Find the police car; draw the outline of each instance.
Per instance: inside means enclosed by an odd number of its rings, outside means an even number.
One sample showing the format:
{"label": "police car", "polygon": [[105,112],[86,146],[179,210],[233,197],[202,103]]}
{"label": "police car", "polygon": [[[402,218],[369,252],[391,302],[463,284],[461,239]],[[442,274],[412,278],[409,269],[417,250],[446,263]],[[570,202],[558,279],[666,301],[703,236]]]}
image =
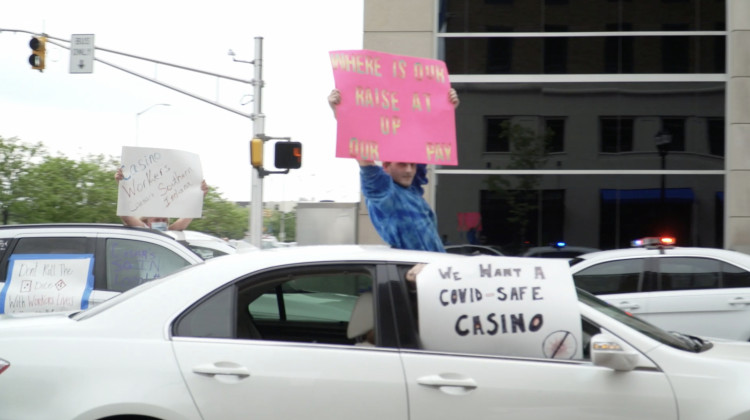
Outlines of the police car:
{"label": "police car", "polygon": [[633,248],[602,251],[582,255],[570,261],[573,278],[578,287],[595,294],[606,301],[662,328],[695,335],[746,341],[750,340],[750,255],[725,249],[675,246],[675,238],[646,238],[634,241]]}

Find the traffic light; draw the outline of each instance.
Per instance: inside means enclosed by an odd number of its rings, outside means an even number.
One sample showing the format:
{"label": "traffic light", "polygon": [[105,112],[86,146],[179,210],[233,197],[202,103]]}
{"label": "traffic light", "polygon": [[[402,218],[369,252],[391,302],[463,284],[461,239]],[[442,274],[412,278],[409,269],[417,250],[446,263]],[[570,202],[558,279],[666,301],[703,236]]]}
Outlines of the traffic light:
{"label": "traffic light", "polygon": [[35,36],[30,40],[29,45],[32,50],[32,54],[30,55],[28,60],[33,69],[39,70],[40,72],[44,70],[45,66],[46,44],[47,37],[43,36]]}
{"label": "traffic light", "polygon": [[302,155],[301,148],[302,146],[300,142],[277,142],[275,145],[275,164],[276,168],[287,169],[297,169],[301,167],[301,159]]}
{"label": "traffic light", "polygon": [[263,165],[263,140],[259,138],[253,138],[250,143],[251,165],[256,168],[261,168]]}

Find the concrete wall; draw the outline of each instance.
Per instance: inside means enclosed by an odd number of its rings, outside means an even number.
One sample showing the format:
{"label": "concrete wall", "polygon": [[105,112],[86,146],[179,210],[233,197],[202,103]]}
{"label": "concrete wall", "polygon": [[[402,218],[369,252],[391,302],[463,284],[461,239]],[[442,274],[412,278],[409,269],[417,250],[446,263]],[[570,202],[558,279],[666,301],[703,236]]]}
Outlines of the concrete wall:
{"label": "concrete wall", "polygon": [[750,254],[750,47],[750,0],[727,0],[728,57],[727,76],[727,134],[726,145],[727,167],[726,184],[725,247]]}

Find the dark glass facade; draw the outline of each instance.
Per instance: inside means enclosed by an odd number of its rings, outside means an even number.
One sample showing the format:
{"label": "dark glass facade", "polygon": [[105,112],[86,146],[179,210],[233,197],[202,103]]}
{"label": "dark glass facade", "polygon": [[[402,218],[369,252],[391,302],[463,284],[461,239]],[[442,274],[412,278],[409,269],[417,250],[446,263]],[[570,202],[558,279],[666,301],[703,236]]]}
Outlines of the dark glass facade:
{"label": "dark glass facade", "polygon": [[[607,249],[627,247],[633,238],[670,234],[682,245],[722,247],[724,201],[725,83],[720,79],[725,71],[725,1],[717,0],[447,0],[441,2],[438,44],[452,76],[461,75],[460,82],[452,82],[462,98],[456,114],[460,166],[439,168],[436,202],[440,230],[455,244],[473,238],[459,222],[466,213],[481,214],[479,241],[503,247],[509,255],[530,247],[562,240],[575,245]],[[473,173],[451,174],[451,169],[467,170]],[[504,80],[504,75],[513,76],[513,82]]]}

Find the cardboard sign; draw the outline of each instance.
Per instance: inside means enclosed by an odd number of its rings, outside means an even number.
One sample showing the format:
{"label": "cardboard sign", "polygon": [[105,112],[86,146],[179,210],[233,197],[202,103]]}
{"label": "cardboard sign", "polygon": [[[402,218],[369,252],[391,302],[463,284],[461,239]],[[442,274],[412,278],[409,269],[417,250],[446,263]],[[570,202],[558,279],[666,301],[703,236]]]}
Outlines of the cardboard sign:
{"label": "cardboard sign", "polygon": [[199,155],[179,150],[132,147],[122,147],[122,168],[124,179],[119,182],[117,216],[175,217],[198,218],[202,216],[203,196],[201,185],[203,178]]}
{"label": "cardboard sign", "polygon": [[330,55],[336,87],[342,94],[341,104],[337,106],[337,137],[336,156],[361,160],[406,162],[445,165],[458,165],[456,144],[455,111],[449,100],[450,85],[446,64],[439,60],[396,55],[366,50],[332,51]]}
{"label": "cardboard sign", "polygon": [[93,268],[94,264],[94,256],[90,254],[21,254],[11,256],[6,280],[0,295],[0,313],[41,312],[51,312],[84,309],[88,308],[89,298],[94,286]]}
{"label": "cardboard sign", "polygon": [[425,349],[465,353],[563,359],[582,358],[581,320],[576,292],[567,262],[561,260],[512,257],[476,256],[458,264],[427,264],[417,276],[419,324],[420,335]]}

